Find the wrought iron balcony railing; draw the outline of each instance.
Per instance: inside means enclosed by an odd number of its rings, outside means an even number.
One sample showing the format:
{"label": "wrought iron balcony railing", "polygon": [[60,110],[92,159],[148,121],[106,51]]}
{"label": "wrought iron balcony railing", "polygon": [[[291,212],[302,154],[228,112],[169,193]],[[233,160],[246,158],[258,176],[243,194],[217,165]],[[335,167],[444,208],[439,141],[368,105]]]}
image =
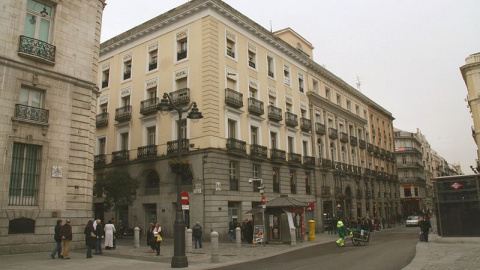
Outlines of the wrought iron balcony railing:
{"label": "wrought iron balcony railing", "polygon": [[178,147],[180,147],[180,151],[181,153],[185,153],[189,152],[189,139],[181,139],[180,144],[179,146],[178,140],[168,141],[167,144],[167,154],[171,155],[176,154],[178,154]]}
{"label": "wrought iron balcony railing", "polygon": [[112,152],[112,163],[124,162],[129,161],[129,151],[127,150],[119,150],[121,151],[116,151]]}
{"label": "wrought iron balcony railing", "polygon": [[235,58],[235,52],[234,54],[233,50],[229,49],[227,49],[227,55],[233,58]]}
{"label": "wrought iron balcony railing", "polygon": [[301,117],[300,120],[300,127],[302,131],[309,132],[313,129],[312,128],[311,120],[303,117]]}
{"label": "wrought iron balcony railing", "polygon": [[374,148],[372,144],[371,143],[367,143],[367,151],[371,153],[372,152],[374,151]]}
{"label": "wrought iron balcony railing", "polygon": [[180,106],[189,104],[190,102],[190,89],[188,88],[184,88],[172,92],[171,91],[170,96],[174,105],[180,105]]}
{"label": "wrought iron balcony railing", "polygon": [[43,123],[48,123],[49,115],[49,111],[45,109],[18,104],[15,104],[15,111],[14,118],[18,120],[23,120],[36,122]]}
{"label": "wrought iron balcony railing", "polygon": [[153,62],[149,63],[149,71],[151,71],[157,68],[158,64],[157,65],[157,61],[151,61]]}
{"label": "wrought iron balcony railing", "polygon": [[272,162],[281,162],[281,163],[285,162],[286,158],[286,152],[282,150],[278,149],[271,149],[270,152],[270,158]]}
{"label": "wrought iron balcony railing", "polygon": [[350,136],[350,145],[353,146],[357,146],[358,144],[358,142],[357,137],[353,136]]}
{"label": "wrought iron balcony railing", "polygon": [[233,138],[228,138],[227,141],[226,147],[228,151],[233,153],[242,154],[242,155],[246,154],[246,142]]}
{"label": "wrought iron balcony railing", "polygon": [[271,120],[277,122],[281,121],[283,119],[282,116],[282,111],[281,109],[276,107],[272,105],[269,105],[268,108],[268,116],[269,120]]}
{"label": "wrought iron balcony railing", "polygon": [[326,134],[326,130],[325,125],[320,123],[316,123],[315,126],[315,130],[316,134],[320,135],[324,135]]}
{"label": "wrought iron balcony railing", "polygon": [[124,72],[123,76],[123,80],[127,80],[131,78],[131,70]]}
{"label": "wrought iron balcony railing", "polygon": [[297,115],[289,112],[285,112],[285,122],[287,126],[294,127],[298,126],[298,119]]}
{"label": "wrought iron balcony railing", "polygon": [[348,143],[348,134],[344,132],[340,132],[340,141],[343,143]]}
{"label": "wrought iron balcony railing", "polygon": [[94,168],[98,168],[103,167],[106,165],[106,155],[104,154],[98,154],[100,155],[95,155],[94,158]]}
{"label": "wrought iron balcony railing", "polygon": [[158,97],[154,97],[146,100],[141,101],[140,112],[142,115],[146,115],[157,111],[156,109],[159,99]]}
{"label": "wrought iron balcony railing", "polygon": [[126,121],[131,119],[131,113],[132,107],[131,105],[127,105],[116,109],[115,116],[115,120],[120,122],[122,121]]}
{"label": "wrought iron balcony railing", "polygon": [[253,114],[258,115],[263,115],[264,113],[264,107],[263,102],[254,98],[249,98],[248,101],[248,111]]}
{"label": "wrought iron balcony railing", "polygon": [[138,147],[137,154],[137,158],[139,159],[156,157],[157,155],[157,145],[146,145],[148,146],[144,146]]}
{"label": "wrought iron balcony railing", "polygon": [[328,134],[330,139],[336,139],[338,138],[338,134],[337,129],[331,128],[328,129]]}
{"label": "wrought iron balcony railing", "polygon": [[315,157],[308,156],[304,156],[303,159],[303,165],[306,166],[314,167],[316,165],[316,161]]}
{"label": "wrought iron balcony railing", "polygon": [[288,160],[289,164],[300,165],[301,163],[301,156],[300,154],[292,153],[288,153]]}
{"label": "wrought iron balcony railing", "polygon": [[106,81],[102,81],[102,89],[105,88],[107,88],[109,85],[109,81],[108,80]]}
{"label": "wrought iron balcony railing", "polygon": [[249,66],[252,68],[256,68],[256,63],[252,61],[249,61]]}
{"label": "wrought iron balcony railing", "polygon": [[226,88],[225,91],[225,102],[229,105],[236,108],[240,108],[243,107],[243,94],[239,92],[229,88]]}
{"label": "wrought iron balcony railing", "polygon": [[187,57],[187,50],[184,50],[177,52],[177,61],[184,59]]}
{"label": "wrought iron balcony railing", "polygon": [[56,48],[55,46],[43,41],[22,35],[20,38],[18,54],[21,56],[30,58],[31,59],[38,60],[51,65],[55,65],[55,60]]}
{"label": "wrought iron balcony railing", "polygon": [[364,140],[360,139],[359,142],[359,148],[361,149],[365,149],[366,147],[366,142]]}
{"label": "wrought iron balcony railing", "polygon": [[108,125],[108,121],[109,113],[107,112],[103,112],[103,113],[96,115],[96,127],[102,127]]}
{"label": "wrought iron balcony railing", "polygon": [[250,144],[250,157],[256,159],[266,159],[268,154],[268,152],[267,147],[256,144],[252,144],[251,146]]}

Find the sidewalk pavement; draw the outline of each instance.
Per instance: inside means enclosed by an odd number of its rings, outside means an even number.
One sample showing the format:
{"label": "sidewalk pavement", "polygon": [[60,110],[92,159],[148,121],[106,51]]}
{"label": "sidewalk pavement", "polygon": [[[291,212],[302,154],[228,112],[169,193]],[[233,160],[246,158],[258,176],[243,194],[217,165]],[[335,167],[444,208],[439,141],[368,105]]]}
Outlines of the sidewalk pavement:
{"label": "sidewalk pavement", "polygon": [[[48,252],[25,254],[1,255],[0,260],[1,269],[28,269],[49,270],[56,266],[63,268],[67,266],[69,270],[101,269],[118,270],[144,269],[152,267],[156,269],[171,269],[170,264],[173,253],[173,239],[165,239],[161,246],[160,256],[156,257],[154,252],[146,246],[145,239],[141,239],[141,247],[133,248],[133,239],[117,239],[117,248],[113,250],[103,250],[103,255],[94,255],[94,259],[86,259],[86,249],[72,251],[70,255],[71,260],[51,259]],[[479,240],[470,238],[442,238],[433,233],[430,237],[429,243],[419,242],[416,247],[416,256],[404,270],[450,269],[480,269],[480,249]],[[202,249],[194,249],[186,254],[189,262],[189,269],[201,270],[228,266],[234,264],[268,257],[311,246],[329,242],[333,243],[338,236],[320,232],[316,237],[316,242],[300,241],[294,246],[283,244],[269,244],[265,246],[260,246],[245,244],[238,246],[234,243],[219,243],[219,263],[211,263],[210,242],[205,242]],[[400,227],[386,229],[374,234],[389,230],[395,230]],[[54,245],[52,242],[52,250]]]}

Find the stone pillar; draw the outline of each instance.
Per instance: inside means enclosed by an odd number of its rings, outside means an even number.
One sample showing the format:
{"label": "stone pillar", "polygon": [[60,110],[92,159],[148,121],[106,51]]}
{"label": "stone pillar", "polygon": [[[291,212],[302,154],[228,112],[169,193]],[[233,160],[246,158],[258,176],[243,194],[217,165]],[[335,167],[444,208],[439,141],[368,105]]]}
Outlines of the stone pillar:
{"label": "stone pillar", "polygon": [[235,240],[237,246],[240,247],[241,245],[241,228],[239,227],[238,226],[235,230],[236,239]]}
{"label": "stone pillar", "polygon": [[140,229],[139,227],[135,227],[134,230],[134,248],[139,248],[140,246]]}
{"label": "stone pillar", "polygon": [[218,240],[219,236],[218,232],[214,231],[212,231],[210,235],[211,239],[211,263],[219,263],[219,252],[218,254],[219,245]]}
{"label": "stone pillar", "polygon": [[290,228],[291,244],[291,246],[296,246],[296,228],[294,227],[292,228]]}
{"label": "stone pillar", "polygon": [[186,246],[186,252],[191,253],[193,251],[192,246],[192,229],[187,229],[186,232],[185,242]]}

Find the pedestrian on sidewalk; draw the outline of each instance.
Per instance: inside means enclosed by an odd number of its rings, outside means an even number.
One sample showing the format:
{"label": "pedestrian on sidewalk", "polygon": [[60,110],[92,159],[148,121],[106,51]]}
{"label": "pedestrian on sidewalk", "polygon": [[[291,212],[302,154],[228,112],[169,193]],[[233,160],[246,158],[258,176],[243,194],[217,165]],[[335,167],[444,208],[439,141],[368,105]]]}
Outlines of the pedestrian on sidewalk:
{"label": "pedestrian on sidewalk", "polygon": [[105,248],[106,250],[110,250],[114,248],[114,235],[116,231],[115,227],[112,222],[112,220],[109,220],[105,226],[104,228],[105,236]]}
{"label": "pedestrian on sidewalk", "polygon": [[55,254],[58,253],[58,258],[61,258],[62,243],[61,236],[60,232],[63,224],[63,221],[60,219],[58,219],[56,225],[54,229],[55,233],[54,235],[54,239],[56,243],[56,247],[52,250],[51,255],[50,255],[52,259],[55,259]]}
{"label": "pedestrian on sidewalk", "polygon": [[98,219],[94,222],[94,226],[96,223],[95,231],[94,231],[96,236],[95,245],[95,254],[103,254],[102,249],[102,240],[104,237],[104,227],[100,219]]}
{"label": "pedestrian on sidewalk", "polygon": [[156,256],[160,256],[160,248],[161,242],[164,240],[159,240],[158,237],[160,236],[161,238],[162,234],[162,228],[161,228],[159,223],[156,223],[153,232],[155,239],[155,244]]}
{"label": "pedestrian on sidewalk", "polygon": [[94,223],[93,220],[89,220],[84,230],[85,238],[87,249],[86,258],[92,258],[92,249],[94,249],[95,248],[96,238],[95,230],[93,224]]}
{"label": "pedestrian on sidewalk", "polygon": [[149,228],[147,232],[147,246],[149,246],[150,247],[152,251],[155,251],[156,238],[154,238],[154,234],[153,232],[155,228],[155,226],[153,222],[149,223]]}
{"label": "pedestrian on sidewalk", "polygon": [[69,255],[70,247],[71,242],[73,238],[72,228],[70,224],[72,219],[68,218],[67,218],[65,223],[62,227],[61,231],[60,231],[63,244],[64,245],[61,254],[64,260],[65,259],[70,259]]}
{"label": "pedestrian on sidewalk", "polygon": [[197,249],[197,243],[199,244],[199,248],[202,248],[202,228],[199,221],[197,221],[193,228],[192,233],[194,240],[195,245],[195,249]]}
{"label": "pedestrian on sidewalk", "polygon": [[429,231],[432,226],[431,225],[430,219],[427,217],[429,216],[425,216],[423,220],[421,221],[420,222],[420,226],[422,233],[424,236],[425,242],[429,243],[428,242],[428,237]]}

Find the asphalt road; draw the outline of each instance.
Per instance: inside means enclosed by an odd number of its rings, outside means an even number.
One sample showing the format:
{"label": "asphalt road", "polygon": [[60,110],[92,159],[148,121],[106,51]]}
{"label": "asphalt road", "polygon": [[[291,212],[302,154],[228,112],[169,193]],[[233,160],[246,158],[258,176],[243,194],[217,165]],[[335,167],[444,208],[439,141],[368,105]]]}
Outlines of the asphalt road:
{"label": "asphalt road", "polygon": [[[353,246],[351,242],[346,242],[345,247],[341,248],[337,246],[334,242],[310,247],[260,260],[228,266],[228,270],[247,270],[256,269],[267,270],[271,269],[280,270],[301,270],[328,269],[347,270],[351,269],[360,270],[398,270],[403,268],[411,262],[415,255],[415,248],[418,241],[418,235],[419,229],[415,227],[407,228],[403,226],[401,229],[371,233],[371,242],[364,246]],[[218,269],[226,269],[224,268],[215,268]]]}

